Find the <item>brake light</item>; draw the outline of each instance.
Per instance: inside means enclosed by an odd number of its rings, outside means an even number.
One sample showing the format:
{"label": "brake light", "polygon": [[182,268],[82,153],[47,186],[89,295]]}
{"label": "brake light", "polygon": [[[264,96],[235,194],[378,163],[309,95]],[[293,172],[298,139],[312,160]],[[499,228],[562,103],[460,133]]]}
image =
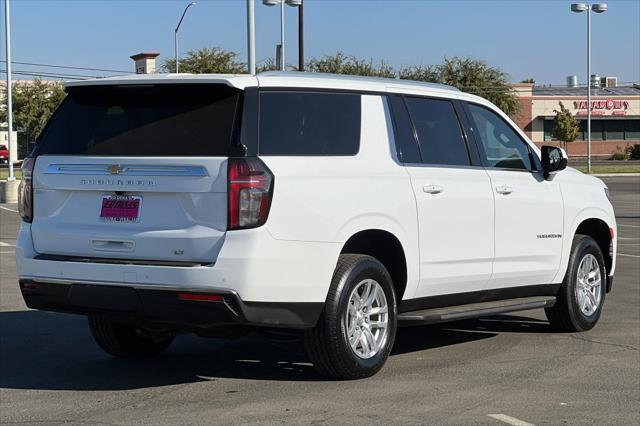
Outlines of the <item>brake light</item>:
{"label": "brake light", "polygon": [[259,158],[230,158],[228,162],[228,230],[254,228],[263,225],[267,219],[272,199],[274,176],[264,163]]}
{"label": "brake light", "polygon": [[213,302],[221,302],[224,298],[220,295],[208,294],[186,293],[178,293],[177,295],[178,299],[185,301],[192,301]]}
{"label": "brake light", "polygon": [[21,169],[22,171],[22,177],[18,191],[18,207],[19,213],[23,221],[28,222],[32,222],[33,216],[33,190],[32,177],[36,159],[32,157],[28,157],[23,160]]}

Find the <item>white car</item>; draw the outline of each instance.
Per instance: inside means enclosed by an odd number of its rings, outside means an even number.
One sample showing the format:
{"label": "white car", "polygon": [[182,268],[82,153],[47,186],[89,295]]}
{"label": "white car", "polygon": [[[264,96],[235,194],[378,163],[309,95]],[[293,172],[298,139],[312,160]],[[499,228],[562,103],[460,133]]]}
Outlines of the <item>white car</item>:
{"label": "white car", "polygon": [[568,168],[565,151],[554,147],[537,148],[507,116],[487,100],[440,85],[393,80],[298,73],[267,73],[259,75],[143,75],[67,83],[67,98],[47,124],[32,155],[24,163],[19,209],[23,220],[17,242],[17,268],[23,297],[30,308],[88,315],[91,333],[106,352],[123,357],[148,357],[163,352],[178,332],[193,332],[203,336],[235,336],[257,330],[287,329],[300,335],[312,362],[322,374],[340,379],[371,376],[383,366],[393,346],[397,326],[426,324],[543,307],[553,328],[572,331],[590,330],[600,318],[606,293],[611,289],[616,257],[616,222],[606,186],[598,179]]}

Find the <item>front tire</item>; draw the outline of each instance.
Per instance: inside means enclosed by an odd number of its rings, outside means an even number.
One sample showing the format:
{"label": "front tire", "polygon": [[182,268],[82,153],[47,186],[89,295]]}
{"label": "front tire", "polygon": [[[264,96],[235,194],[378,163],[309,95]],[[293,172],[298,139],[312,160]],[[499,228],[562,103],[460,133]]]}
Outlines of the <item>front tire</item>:
{"label": "front tire", "polygon": [[371,256],[352,254],[343,254],[339,258],[326,301],[324,310],[315,328],[305,333],[304,339],[307,352],[317,371],[326,376],[339,379],[357,379],[371,376],[379,371],[387,360],[395,339],[397,320],[396,298],[391,278],[384,265]]}
{"label": "front tire", "polygon": [[602,252],[595,240],[588,235],[576,235],[573,240],[572,249],[566,274],[558,294],[556,303],[553,307],[545,309],[546,315],[553,328],[559,331],[578,332],[589,330],[593,328],[599,320],[604,302],[607,276],[606,266]]}
{"label": "front tire", "polygon": [[91,315],[89,318],[89,324],[91,332],[97,344],[106,352],[114,357],[127,358],[148,358],[156,356],[165,350],[171,343],[174,337],[171,335],[154,335],[142,332],[142,330],[131,325],[118,323],[99,315]]}

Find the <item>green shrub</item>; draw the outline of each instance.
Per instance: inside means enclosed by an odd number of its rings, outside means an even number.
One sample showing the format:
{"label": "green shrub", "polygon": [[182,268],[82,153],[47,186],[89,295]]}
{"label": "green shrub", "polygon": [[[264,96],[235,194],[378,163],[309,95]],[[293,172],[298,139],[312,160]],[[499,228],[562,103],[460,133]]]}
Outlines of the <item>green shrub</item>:
{"label": "green shrub", "polygon": [[629,146],[626,148],[626,152],[628,156],[629,159],[634,160],[640,160],[640,144],[634,144],[633,146]]}
{"label": "green shrub", "polygon": [[618,146],[616,146],[616,150],[612,153],[611,160],[619,160],[617,161],[623,160],[627,160],[628,158],[627,151]]}

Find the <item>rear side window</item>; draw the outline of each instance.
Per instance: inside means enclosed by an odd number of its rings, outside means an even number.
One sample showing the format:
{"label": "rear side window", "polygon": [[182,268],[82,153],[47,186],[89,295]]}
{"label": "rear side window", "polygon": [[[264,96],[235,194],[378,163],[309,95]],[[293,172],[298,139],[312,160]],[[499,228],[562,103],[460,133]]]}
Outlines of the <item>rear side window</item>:
{"label": "rear side window", "polygon": [[51,119],[39,139],[36,154],[130,156],[228,156],[231,145],[236,116],[239,116],[240,91],[227,86],[209,85],[159,85],[155,86],[101,86],[71,88],[68,95]]}
{"label": "rear side window", "polygon": [[359,94],[281,91],[273,92],[267,91],[260,94],[259,155],[306,156],[349,156],[356,155],[359,149],[361,118],[361,98]]}
{"label": "rear side window", "polygon": [[413,163],[417,164],[422,162],[420,151],[415,138],[413,125],[404,101],[401,96],[391,94],[388,98],[393,117],[394,136],[399,160],[403,163],[409,164]]}
{"label": "rear side window", "polygon": [[460,124],[453,104],[447,100],[407,97],[406,102],[417,134],[422,157],[423,163],[439,165],[470,165],[470,160]]}

